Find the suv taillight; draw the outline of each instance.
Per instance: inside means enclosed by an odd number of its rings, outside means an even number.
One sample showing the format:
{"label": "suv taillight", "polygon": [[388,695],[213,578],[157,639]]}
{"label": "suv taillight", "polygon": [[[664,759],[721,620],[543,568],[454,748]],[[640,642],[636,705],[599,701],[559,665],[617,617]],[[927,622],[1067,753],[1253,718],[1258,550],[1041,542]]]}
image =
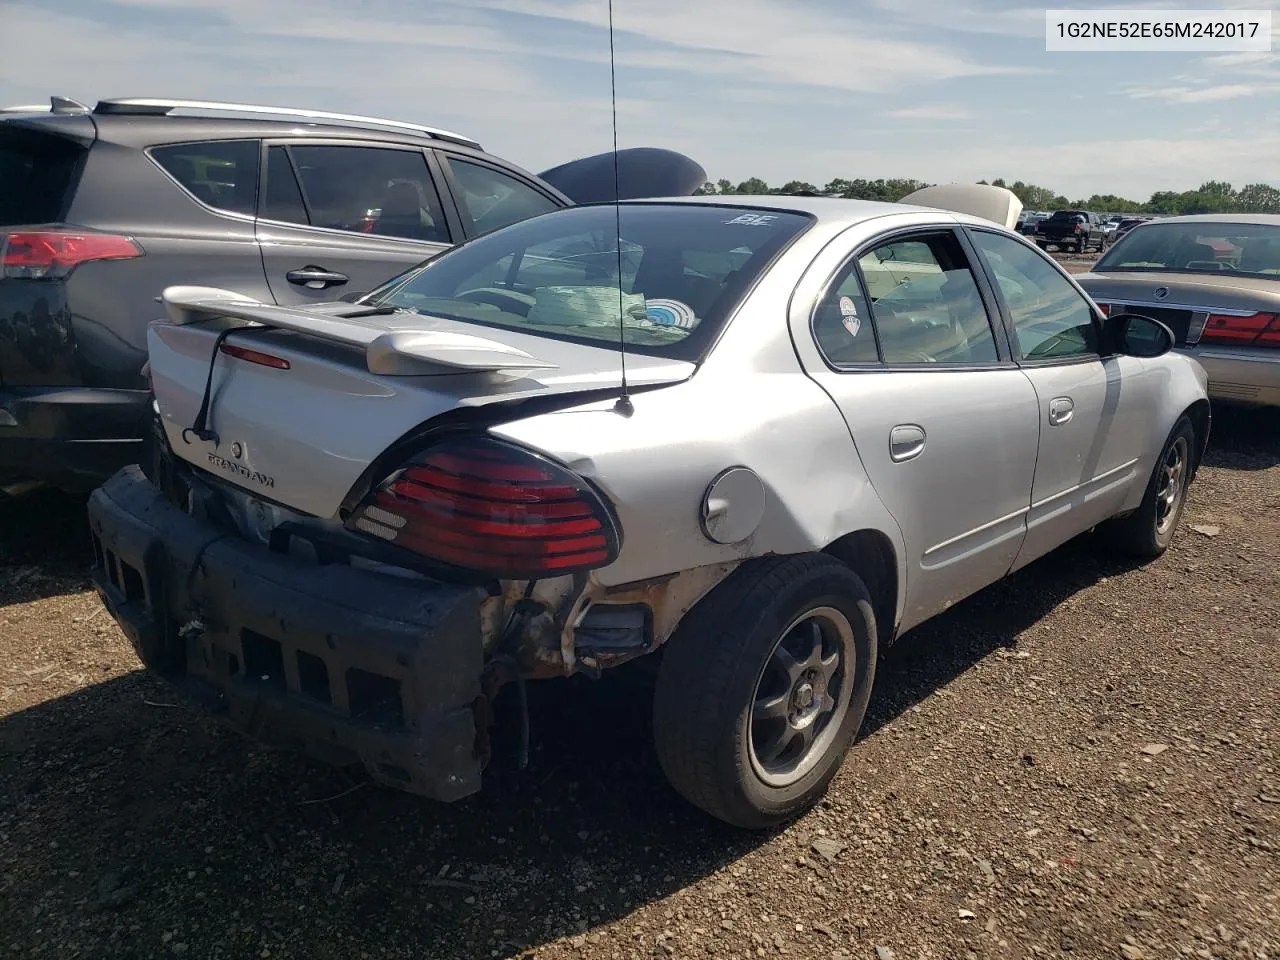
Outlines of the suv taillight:
{"label": "suv taillight", "polygon": [[1264,313],[1256,313],[1246,316],[1238,316],[1214,314],[1209,315],[1200,339],[1200,343],[1212,343],[1242,346],[1263,346],[1280,347],[1280,314]]}
{"label": "suv taillight", "polygon": [[64,276],[81,263],[95,260],[136,258],[143,255],[141,248],[131,239],[124,236],[63,230],[0,233],[0,277],[33,279]]}
{"label": "suv taillight", "polygon": [[620,536],[611,511],[592,485],[566,468],[537,453],[492,437],[467,436],[437,442],[385,478],[348,517],[345,526],[450,566],[502,578],[525,580],[603,567],[617,558]]}

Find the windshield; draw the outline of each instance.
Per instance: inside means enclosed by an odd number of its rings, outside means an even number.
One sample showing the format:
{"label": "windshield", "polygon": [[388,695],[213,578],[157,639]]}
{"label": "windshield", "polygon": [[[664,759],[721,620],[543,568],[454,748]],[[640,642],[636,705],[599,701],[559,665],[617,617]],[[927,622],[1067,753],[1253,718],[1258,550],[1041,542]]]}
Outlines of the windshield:
{"label": "windshield", "polygon": [[1049,219],[1057,221],[1079,218],[1083,218],[1087,216],[1086,214],[1078,211],[1055,211]]}
{"label": "windshield", "polygon": [[1223,272],[1280,278],[1280,224],[1193,222],[1176,223],[1148,223],[1129,232],[1098,260],[1093,269],[1097,272],[1118,271],[1217,273]]}
{"label": "windshield", "polygon": [[[625,203],[567,208],[514,224],[463,245],[398,278],[371,295],[367,302],[403,308],[456,320],[596,345],[617,345],[624,338],[629,350],[697,362],[746,292],[776,255],[812,222],[805,214],[723,205]],[[617,241],[620,219],[621,251]]]}

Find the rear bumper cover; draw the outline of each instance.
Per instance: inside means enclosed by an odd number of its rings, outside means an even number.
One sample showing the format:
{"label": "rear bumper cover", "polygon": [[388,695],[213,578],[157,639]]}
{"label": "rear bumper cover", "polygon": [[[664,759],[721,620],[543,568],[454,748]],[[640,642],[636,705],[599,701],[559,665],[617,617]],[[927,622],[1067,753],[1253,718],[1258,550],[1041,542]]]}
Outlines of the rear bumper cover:
{"label": "rear bumper cover", "polygon": [[173,684],[222,722],[266,744],[300,752],[334,764],[362,763],[376,781],[438,800],[456,800],[479,790],[482,763],[477,750],[476,706],[480,700],[483,662],[478,589],[396,578],[336,564],[316,567],[226,534],[170,505],[137,467],[125,467],[91,495],[88,509],[95,554],[94,587],[146,666]]}
{"label": "rear bumper cover", "polygon": [[1280,405],[1280,350],[1268,348],[1236,348],[1202,345],[1201,346],[1180,348],[1203,366],[1209,378],[1208,391],[1210,398],[1261,405]]}
{"label": "rear bumper cover", "polygon": [[122,467],[137,461],[141,453],[150,410],[148,391],[75,387],[0,387],[0,481],[37,480],[88,491]]}

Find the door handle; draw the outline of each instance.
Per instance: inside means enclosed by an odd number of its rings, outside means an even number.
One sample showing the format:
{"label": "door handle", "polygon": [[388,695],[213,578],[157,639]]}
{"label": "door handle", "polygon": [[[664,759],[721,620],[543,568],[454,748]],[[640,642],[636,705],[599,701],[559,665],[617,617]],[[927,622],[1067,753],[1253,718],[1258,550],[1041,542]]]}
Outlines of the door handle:
{"label": "door handle", "polygon": [[905,424],[892,427],[889,440],[891,461],[901,462],[915,458],[923,452],[927,435],[922,427],[912,424]]}
{"label": "door handle", "polygon": [[292,270],[286,273],[286,278],[290,283],[308,286],[318,290],[330,286],[338,286],[347,283],[349,278],[344,274],[328,271],[313,265],[309,265],[300,269]]}
{"label": "door handle", "polygon": [[1074,410],[1073,401],[1068,397],[1058,397],[1050,401],[1049,408],[1049,425],[1063,425],[1072,419]]}

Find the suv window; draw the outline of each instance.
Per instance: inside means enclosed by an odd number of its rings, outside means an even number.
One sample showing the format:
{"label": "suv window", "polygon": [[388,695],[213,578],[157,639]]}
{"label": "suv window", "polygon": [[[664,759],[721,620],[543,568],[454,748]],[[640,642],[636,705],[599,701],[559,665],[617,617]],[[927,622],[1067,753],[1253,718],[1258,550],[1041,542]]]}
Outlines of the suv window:
{"label": "suv window", "polygon": [[477,234],[486,233],[515,222],[533,217],[558,208],[558,204],[540,192],[512,177],[490,167],[450,157],[448,161],[453,175],[461,191],[460,202],[463,216],[469,218]]}
{"label": "suv window", "polygon": [[[946,232],[883,243],[850,264],[825,295],[815,315],[814,330],[820,348],[832,363],[867,362],[879,359],[888,364],[995,362],[998,358],[992,328],[972,272],[956,235]],[[874,324],[874,330],[866,328],[868,315]],[[864,283],[858,283],[859,270]]]}
{"label": "suv window", "polygon": [[1087,300],[1042,255],[1017,240],[984,231],[974,231],[971,236],[989,264],[1010,312],[1022,357],[1030,360],[1068,358],[1099,354],[1098,332]]}
{"label": "suv window", "polygon": [[263,206],[263,217],[330,229],[426,241],[449,243],[450,239],[438,195],[424,156],[420,151],[358,146],[294,145],[269,149],[266,194]]}
{"label": "suv window", "polygon": [[182,187],[206,205],[223,210],[252,215],[255,209],[258,185],[260,142],[256,140],[228,140],[153,147],[149,152],[153,159],[180,183]]}
{"label": "suv window", "polygon": [[0,225],[35,224],[48,223],[60,220],[67,205],[79,162],[85,151],[72,140],[6,125],[0,128]]}

